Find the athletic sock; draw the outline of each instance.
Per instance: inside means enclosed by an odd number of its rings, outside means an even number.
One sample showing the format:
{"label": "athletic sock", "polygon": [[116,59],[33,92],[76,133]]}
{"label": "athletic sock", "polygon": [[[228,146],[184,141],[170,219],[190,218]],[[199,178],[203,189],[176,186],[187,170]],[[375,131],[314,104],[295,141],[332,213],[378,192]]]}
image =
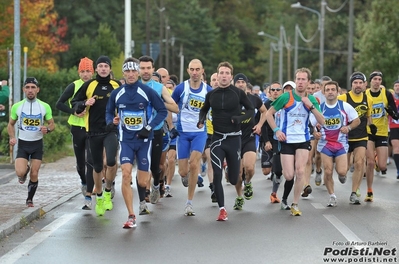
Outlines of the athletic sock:
{"label": "athletic sock", "polygon": [[28,190],[28,196],[27,200],[33,201],[33,198],[37,189],[38,185],[38,180],[37,182],[33,182],[30,180],[29,179]]}

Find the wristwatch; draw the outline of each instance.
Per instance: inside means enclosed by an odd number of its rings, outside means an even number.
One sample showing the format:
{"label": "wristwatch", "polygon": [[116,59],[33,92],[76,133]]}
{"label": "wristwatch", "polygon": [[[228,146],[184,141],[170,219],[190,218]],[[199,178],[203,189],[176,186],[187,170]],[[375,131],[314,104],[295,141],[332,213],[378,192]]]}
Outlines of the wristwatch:
{"label": "wristwatch", "polygon": [[47,128],[47,133],[50,133],[51,131],[51,130],[48,126]]}
{"label": "wristwatch", "polygon": [[315,105],[314,107],[313,103],[309,109],[311,111],[316,108],[315,107]]}

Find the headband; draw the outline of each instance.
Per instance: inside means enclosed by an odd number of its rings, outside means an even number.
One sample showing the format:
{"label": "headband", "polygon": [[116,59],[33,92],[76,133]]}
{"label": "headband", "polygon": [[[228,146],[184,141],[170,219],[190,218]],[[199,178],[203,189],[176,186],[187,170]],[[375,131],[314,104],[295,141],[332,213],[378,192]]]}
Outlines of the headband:
{"label": "headband", "polygon": [[364,74],[360,72],[356,72],[352,74],[350,78],[351,83],[355,80],[359,79],[360,80],[364,82],[366,81],[366,78]]}
{"label": "headband", "polygon": [[372,72],[370,75],[370,81],[376,76],[380,76],[382,79],[383,75],[381,72],[374,71],[376,72]]}
{"label": "headband", "polygon": [[136,62],[129,61],[129,62],[124,63],[122,67],[122,71],[124,72],[129,70],[138,71],[139,71],[139,64]]}

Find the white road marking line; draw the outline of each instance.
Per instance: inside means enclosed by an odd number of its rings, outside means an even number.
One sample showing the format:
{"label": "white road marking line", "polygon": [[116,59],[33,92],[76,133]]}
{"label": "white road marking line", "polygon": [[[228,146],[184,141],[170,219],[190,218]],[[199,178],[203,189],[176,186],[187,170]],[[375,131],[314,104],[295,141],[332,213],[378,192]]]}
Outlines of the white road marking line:
{"label": "white road marking line", "polygon": [[41,243],[47,238],[55,231],[77,215],[78,214],[67,214],[62,216],[46,226],[38,232],[16,247],[0,258],[0,263],[13,263],[25,255],[31,250]]}
{"label": "white road marking line", "polygon": [[[348,241],[353,242],[362,242],[362,240],[354,233],[343,223],[336,217],[334,215],[330,215],[326,214],[324,215],[323,215]],[[355,246],[355,248],[363,248],[360,246]]]}
{"label": "white road marking line", "polygon": [[311,203],[312,206],[316,209],[326,209],[327,207],[326,206],[321,204],[322,203]]}

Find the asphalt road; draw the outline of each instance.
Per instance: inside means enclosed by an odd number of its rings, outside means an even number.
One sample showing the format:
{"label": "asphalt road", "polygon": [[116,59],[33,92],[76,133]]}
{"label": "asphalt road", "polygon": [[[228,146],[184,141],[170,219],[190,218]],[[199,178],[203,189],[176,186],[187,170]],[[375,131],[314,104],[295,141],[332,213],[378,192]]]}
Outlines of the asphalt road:
{"label": "asphalt road", "polygon": [[[300,201],[299,206],[303,213],[300,217],[291,216],[289,211],[280,210],[280,204],[271,204],[269,199],[272,183],[261,174],[258,161],[256,174],[253,181],[254,191],[253,199],[245,202],[243,211],[236,211],[232,209],[235,197],[234,187],[224,182],[226,205],[230,220],[217,223],[218,207],[211,202],[206,180],[204,188],[197,188],[194,203],[195,217],[187,217],[183,215],[187,191],[182,185],[179,177],[175,176],[172,187],[173,198],[164,198],[156,205],[149,204],[151,214],[146,216],[137,216],[138,228],[127,230],[121,227],[127,219],[127,212],[119,189],[114,199],[114,209],[101,217],[97,217],[94,211],[84,211],[80,209],[84,198],[79,195],[46,214],[44,218],[37,220],[0,242],[0,263],[160,263],[164,264],[175,263],[349,263],[399,263],[396,250],[399,246],[399,230],[398,226],[399,212],[398,189],[399,185],[393,165],[389,166],[387,177],[376,177],[374,185],[375,202],[358,205],[349,204],[351,178],[349,173],[347,182],[342,186],[336,177],[336,194],[338,198],[338,206],[334,208],[327,208],[328,195],[324,186],[313,186],[313,193],[307,198]],[[138,207],[136,188],[134,187],[134,206]],[[364,198],[366,184],[365,179],[362,184],[362,198]],[[121,178],[119,171],[116,184],[120,186]],[[277,194],[281,198],[282,186]],[[292,201],[292,193],[288,201]]]}

